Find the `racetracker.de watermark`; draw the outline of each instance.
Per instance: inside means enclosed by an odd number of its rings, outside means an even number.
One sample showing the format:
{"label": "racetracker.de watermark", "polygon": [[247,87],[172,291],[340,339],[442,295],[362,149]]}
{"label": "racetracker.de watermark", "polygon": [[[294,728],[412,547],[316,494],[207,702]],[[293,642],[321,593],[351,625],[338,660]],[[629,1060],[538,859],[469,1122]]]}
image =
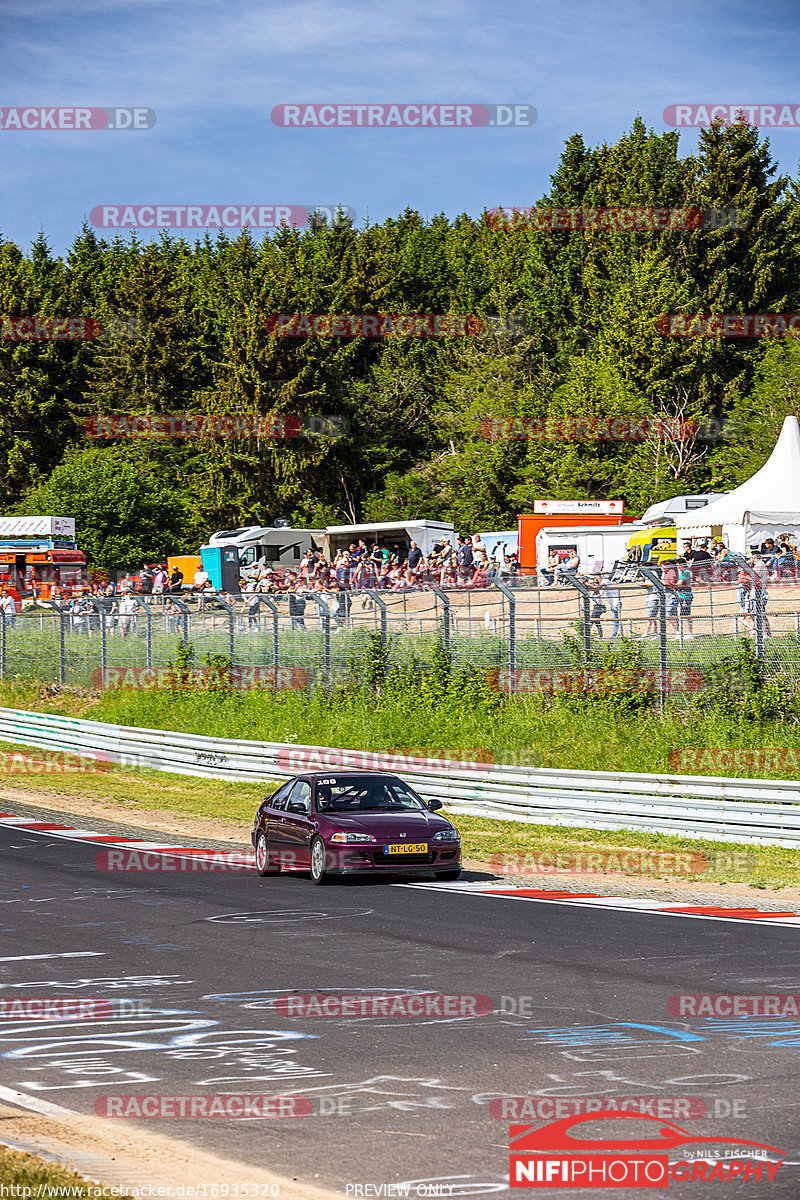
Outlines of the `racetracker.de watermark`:
{"label": "racetracker.de watermark", "polygon": [[266,332],[274,337],[291,338],[330,337],[357,338],[419,337],[424,338],[449,337],[475,337],[493,331],[489,319],[476,315],[398,313],[394,314],[272,314],[266,320]]}
{"label": "racetracker.de watermark", "polygon": [[[205,673],[200,670],[181,672],[179,677],[174,671],[165,668],[153,669],[138,667],[106,667],[105,677],[101,668],[96,668],[91,675],[92,688],[99,689],[130,688],[148,690],[156,688],[173,688],[204,690],[223,687],[246,691],[267,688],[274,690],[301,690],[307,687],[310,679],[309,672],[302,668],[233,666],[227,671]],[[151,766],[154,760],[150,755],[142,765]],[[136,619],[134,613],[129,619]],[[132,765],[126,759],[126,765]]]}
{"label": "racetracker.de watermark", "polygon": [[705,873],[709,868],[709,858],[704,854],[631,850],[631,851],[532,853],[509,853],[492,855],[489,860],[492,870],[502,874],[517,875],[551,876],[559,874],[572,875],[603,875],[611,873],[637,874],[663,876],[695,875]]}
{"label": "racetracker.de watermark", "polygon": [[154,128],[157,119],[155,112],[147,107],[87,107],[83,106],[59,107],[19,107],[0,107],[0,130],[39,131],[144,130]]}
{"label": "racetracker.de watermark", "polygon": [[704,676],[700,670],[692,669],[681,670],[669,669],[663,674],[656,668],[618,668],[575,670],[564,668],[520,668],[513,671],[506,669],[491,673],[499,691],[521,693],[530,692],[551,694],[572,693],[599,693],[640,691],[681,693],[698,691],[704,686]]}
{"label": "racetracker.de watermark", "polygon": [[146,1119],[275,1119],[298,1118],[311,1115],[313,1110],[311,1099],[304,1095],[224,1094],[186,1095],[109,1095],[98,1097],[94,1105],[95,1115],[107,1118]]}
{"label": "racetracker.de watermark", "polygon": [[712,419],[697,421],[664,417],[638,418],[615,417],[548,419],[492,417],[483,419],[479,424],[480,435],[487,441],[515,440],[644,442],[657,440],[678,441],[703,441],[732,440],[742,435],[742,427],[738,422]]}
{"label": "racetracker.de watermark", "polygon": [[414,1018],[423,1019],[472,1017],[491,1014],[494,1010],[494,1002],[489,996],[477,994],[395,993],[346,993],[340,994],[322,993],[289,995],[276,998],[273,1009],[282,1016],[294,1018],[316,1017],[323,1018],[361,1017]]}
{"label": "racetracker.de watermark", "polygon": [[655,232],[734,229],[743,229],[750,223],[750,216],[738,208],[709,209],[636,206],[607,208],[583,207],[559,208],[544,207],[498,206],[485,211],[484,221],[491,229],[501,231],[592,231]]}
{"label": "racetracker.de watermark", "polygon": [[0,1021],[47,1021],[102,1020],[116,1018],[129,1018],[148,1015],[150,1011],[141,1000],[132,1000],[84,998],[22,997],[0,997]]}
{"label": "racetracker.de watermark", "polygon": [[197,412],[178,414],[143,414],[133,413],[101,414],[90,417],[83,423],[86,434],[89,438],[176,439],[251,439],[264,440],[315,437],[335,438],[348,436],[351,426],[347,417],[334,415],[252,414],[232,414]]}
{"label": "racetracker.de watermark", "polygon": [[668,105],[663,111],[663,119],[666,125],[676,128],[710,127],[714,122],[725,125],[744,124],[757,127],[778,128],[800,128],[800,105],[787,103],[759,104],[679,103]]}
{"label": "racetracker.de watermark", "polygon": [[800,749],[790,748],[761,748],[755,749],[703,748],[683,747],[670,750],[668,760],[670,770],[680,774],[710,775],[719,774],[732,770],[739,774],[750,772],[767,772],[771,778],[781,778],[781,772],[792,774],[800,773]]}
{"label": "racetracker.de watermark", "polygon": [[708,1100],[698,1097],[677,1097],[655,1096],[620,1097],[560,1096],[534,1096],[494,1097],[489,1104],[489,1114],[495,1119],[508,1122],[551,1121],[573,1116],[603,1112],[628,1112],[655,1117],[664,1120],[679,1120],[708,1118],[723,1119],[733,1117],[740,1120],[747,1116],[745,1100]]}
{"label": "racetracker.de watermark", "polygon": [[699,1016],[711,1018],[738,1017],[797,1018],[800,1014],[800,994],[678,994],[670,997],[667,1004],[668,1013],[682,1018]]}
{"label": "racetracker.de watermark", "polygon": [[663,314],[656,319],[656,331],[664,337],[748,338],[800,336],[800,314],[751,313],[747,314],[699,314],[693,315]]}
{"label": "racetracker.de watermark", "polygon": [[184,850],[146,851],[109,847],[103,849],[95,858],[95,866],[103,872],[166,873],[237,872],[255,869],[252,855],[236,851]]}
{"label": "racetracker.de watermark", "polygon": [[456,774],[485,774],[487,766],[495,761],[490,751],[481,749],[370,751],[362,751],[334,748],[293,746],[287,745],[279,750],[276,757],[276,765],[293,773],[308,771],[370,771],[391,773],[420,772],[450,776]]}
{"label": "racetracker.de watermark", "polygon": [[0,752],[0,776],[18,774],[65,774],[107,772],[111,770],[114,764],[111,757],[100,752],[87,752],[47,751],[43,750],[33,754],[18,752]]}
{"label": "racetracker.de watermark", "polygon": [[0,316],[0,339],[7,341],[58,341],[138,339],[145,337],[148,325],[138,318],[116,317],[102,319],[77,317],[8,316]]}
{"label": "racetracker.de watermark", "polygon": [[388,104],[316,103],[285,103],[274,106],[271,113],[272,124],[285,128],[489,128],[533,127],[538,116],[536,108],[529,104],[435,104],[413,103]]}
{"label": "racetracker.de watermark", "polygon": [[95,228],[132,229],[136,228],[183,229],[260,228],[305,227],[314,216],[333,222],[340,216],[355,221],[357,213],[353,207],[338,205],[250,205],[225,203],[206,205],[154,204],[129,205],[98,205],[92,208],[89,221]]}

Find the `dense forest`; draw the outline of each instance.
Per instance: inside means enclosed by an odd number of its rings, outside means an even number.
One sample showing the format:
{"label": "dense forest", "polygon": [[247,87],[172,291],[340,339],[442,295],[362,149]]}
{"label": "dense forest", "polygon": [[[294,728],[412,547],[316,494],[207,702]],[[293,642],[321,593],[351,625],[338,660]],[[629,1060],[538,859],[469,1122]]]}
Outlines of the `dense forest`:
{"label": "dense forest", "polygon": [[[417,516],[452,520],[461,531],[506,527],[538,497],[624,498],[631,513],[672,494],[732,487],[764,462],[785,413],[800,410],[800,353],[793,338],[664,337],[656,325],[661,314],[794,312],[800,310],[800,200],[797,181],[779,174],[765,139],[745,124],[701,130],[697,152],[680,157],[678,131],[656,134],[638,120],[616,144],[590,148],[578,134],[568,140],[545,197],[514,197],[533,206],[737,208],[747,215],[744,227],[669,231],[497,229],[484,216],[424,219],[411,209],[383,223],[356,228],[348,217],[255,239],[250,231],[189,241],[165,231],[148,243],[131,234],[107,242],[86,225],[62,259],[40,234],[28,253],[0,237],[0,320],[29,317],[134,321],[144,335],[80,340],[16,340],[5,331],[0,341],[0,510],[38,512],[76,516],[83,547],[97,565],[117,566],[199,545],[213,529],[286,517],[296,526]],[[202,438],[92,438],[90,418],[109,413],[199,414],[337,416],[341,436]],[[479,337],[274,337],[271,315],[391,313],[499,315]],[[558,419],[674,417],[642,441],[486,440],[486,419]],[[726,437],[695,436],[720,426]]]}

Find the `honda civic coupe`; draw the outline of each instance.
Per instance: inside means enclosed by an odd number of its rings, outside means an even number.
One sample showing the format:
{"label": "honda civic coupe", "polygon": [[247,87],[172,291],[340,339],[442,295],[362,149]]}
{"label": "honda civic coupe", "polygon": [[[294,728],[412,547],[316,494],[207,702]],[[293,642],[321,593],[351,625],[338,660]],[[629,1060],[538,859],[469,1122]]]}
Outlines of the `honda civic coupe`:
{"label": "honda civic coupe", "polygon": [[311,772],[293,777],[262,803],[256,813],[252,835],[256,869],[261,876],[286,871],[307,871],[318,886],[329,882],[334,875],[376,873],[392,875],[433,874],[439,879],[456,880],[461,872],[460,834],[450,821],[436,813],[442,802],[433,798],[427,803],[396,775],[369,772]]}

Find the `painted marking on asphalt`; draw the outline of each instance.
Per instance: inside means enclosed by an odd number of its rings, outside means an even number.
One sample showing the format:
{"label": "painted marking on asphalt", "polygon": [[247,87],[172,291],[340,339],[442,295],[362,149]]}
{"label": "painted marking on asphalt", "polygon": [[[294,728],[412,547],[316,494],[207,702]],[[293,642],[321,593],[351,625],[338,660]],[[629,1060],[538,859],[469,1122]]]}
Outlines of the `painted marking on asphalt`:
{"label": "painted marking on asphalt", "polygon": [[701,905],[691,906],[677,905],[673,902],[623,897],[606,897],[588,893],[580,893],[491,885],[432,883],[401,883],[394,886],[461,893],[548,904],[605,909],[612,911],[647,912],[661,915],[752,924],[756,922],[770,924],[774,926],[796,928],[800,927],[800,914],[757,909]]}
{"label": "painted marking on asphalt", "polygon": [[40,960],[70,958],[105,956],[105,952],[81,951],[83,952],[69,952],[12,956],[0,957],[0,962],[6,962]]}
{"label": "painted marking on asphalt", "polygon": [[74,1111],[46,1101],[40,1100],[12,1088],[0,1086],[0,1100],[15,1106],[43,1115],[61,1119],[66,1118],[74,1118],[80,1115]]}

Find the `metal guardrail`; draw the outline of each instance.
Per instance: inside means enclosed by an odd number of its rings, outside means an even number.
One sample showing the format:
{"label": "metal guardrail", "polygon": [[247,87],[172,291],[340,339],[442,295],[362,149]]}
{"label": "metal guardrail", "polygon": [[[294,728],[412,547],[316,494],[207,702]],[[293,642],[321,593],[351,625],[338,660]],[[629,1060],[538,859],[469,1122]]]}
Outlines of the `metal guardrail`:
{"label": "metal guardrail", "polygon": [[614,830],[629,829],[731,842],[800,848],[800,784],[791,781],[751,780],[709,777],[558,770],[415,758],[389,752],[367,752],[276,743],[209,738],[164,730],[131,727],[0,707],[0,741],[84,754],[95,754],[121,764],[193,776],[248,782],[290,777],[307,769],[357,769],[388,770],[402,774],[425,798],[440,797],[452,812],[529,823]]}

